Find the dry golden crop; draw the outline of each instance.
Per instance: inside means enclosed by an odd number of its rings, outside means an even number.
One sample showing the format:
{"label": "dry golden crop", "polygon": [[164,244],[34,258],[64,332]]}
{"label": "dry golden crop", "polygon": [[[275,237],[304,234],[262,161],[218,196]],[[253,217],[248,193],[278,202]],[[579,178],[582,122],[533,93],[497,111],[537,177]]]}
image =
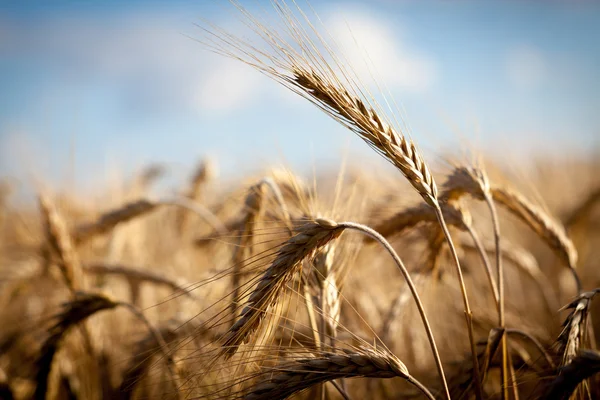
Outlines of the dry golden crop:
{"label": "dry golden crop", "polygon": [[[39,208],[11,205],[9,190],[0,190],[0,323],[0,397],[26,399],[266,398],[349,399],[375,398],[512,399],[526,398],[573,399],[600,398],[600,353],[596,352],[599,315],[594,299],[600,285],[600,223],[598,159],[572,162],[568,158],[539,161],[541,172],[528,177],[536,186],[524,185],[491,160],[470,162],[454,159],[445,174],[436,175],[414,141],[395,126],[351,72],[350,66],[341,64],[302,12],[278,2],[290,38],[262,24],[240,8],[247,22],[271,49],[269,53],[214,27],[207,28],[202,44],[214,51],[243,61],[301,96],[353,132],[390,163],[390,177],[377,176],[364,166],[319,172],[310,186],[289,170],[268,170],[221,191],[215,190],[213,166],[208,160],[200,164],[180,196],[149,198],[148,189],[161,172],[151,165],[122,197],[108,193],[114,207],[95,205],[73,193],[39,192]],[[411,201],[399,197],[410,189],[418,193]]]}

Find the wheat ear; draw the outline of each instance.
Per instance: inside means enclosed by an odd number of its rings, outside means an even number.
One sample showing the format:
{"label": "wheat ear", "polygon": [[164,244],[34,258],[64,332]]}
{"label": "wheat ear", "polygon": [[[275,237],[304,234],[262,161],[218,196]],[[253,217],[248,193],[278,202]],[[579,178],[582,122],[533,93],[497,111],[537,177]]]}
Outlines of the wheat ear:
{"label": "wheat ear", "polygon": [[[341,305],[339,289],[336,274],[333,267],[333,261],[335,253],[335,244],[331,242],[317,251],[312,263],[307,288],[310,284],[318,294],[313,301],[317,303],[320,317],[320,324],[314,327],[318,331],[320,347],[324,349],[326,337],[332,350],[336,348],[335,340],[337,336],[337,332],[341,311]],[[341,392],[343,397],[347,397],[345,393],[347,388],[344,380],[340,380],[341,387],[335,386],[335,382],[331,383]],[[326,388],[320,384],[319,388],[324,398]],[[307,289],[305,290],[305,296],[313,297]]]}
{"label": "wheat ear", "polygon": [[275,259],[262,276],[257,285],[249,297],[240,317],[224,336],[223,345],[223,353],[227,356],[233,355],[239,346],[247,340],[250,334],[255,331],[266,314],[268,309],[274,305],[286,285],[300,268],[303,260],[312,257],[315,251],[340,235],[345,230],[332,221],[323,219],[316,219],[300,227],[297,234],[288,240],[278,251]]}
{"label": "wheat ear", "polygon": [[492,187],[491,191],[493,199],[530,227],[557,255],[570,269],[576,282],[578,292],[581,292],[581,283],[576,270],[576,266],[578,257],[577,252],[572,242],[566,233],[562,225],[555,221],[541,209],[530,202],[521,194],[511,189],[500,187]]}
{"label": "wheat ear", "polygon": [[[341,75],[346,81],[344,85],[331,67],[327,63],[286,4],[276,3],[278,10],[285,19],[287,27],[303,51],[298,52],[276,33],[271,31],[238,5],[241,12],[249,19],[249,23],[276,54],[266,54],[255,47],[222,31],[217,33],[206,31],[210,36],[204,45],[219,53],[245,62],[312,102],[323,111],[359,136],[377,152],[399,169],[425,201],[435,209],[437,217],[450,248],[458,277],[465,311],[465,317],[474,363],[477,363],[472,314],[458,256],[445,222],[437,197],[437,189],[433,176],[414,143],[386,122],[369,102],[356,95],[362,91],[347,77],[342,66],[338,63]],[[478,400],[482,398],[479,376],[476,376]],[[480,372],[475,364],[474,369],[476,375]],[[328,49],[327,45],[321,38],[321,42]]]}
{"label": "wheat ear", "polygon": [[236,317],[236,310],[238,309],[240,298],[240,286],[241,272],[244,268],[245,262],[252,254],[255,225],[262,213],[265,190],[264,186],[259,182],[258,184],[251,186],[245,200],[243,223],[238,233],[239,237],[238,243],[234,250],[232,260],[234,268],[231,275],[231,285],[233,289],[231,306],[232,322]]}
{"label": "wheat ear", "polygon": [[36,379],[37,385],[35,391],[34,398],[40,400],[44,400],[45,398],[48,386],[48,377],[50,373],[52,363],[61,341],[69,329],[79,324],[89,317],[97,312],[114,308],[120,304],[113,301],[102,295],[88,294],[77,294],[72,300],[63,305],[63,310],[57,317],[55,324],[49,328],[49,336],[43,343],[38,360],[36,362],[37,370]]}
{"label": "wheat ear", "polygon": [[147,200],[139,200],[134,202],[126,204],[118,209],[112,210],[99,216],[95,222],[83,224],[76,227],[73,233],[74,240],[76,244],[81,244],[94,237],[108,232],[118,225],[153,211],[158,205]]}
{"label": "wheat ear", "polygon": [[430,400],[436,399],[423,385],[410,375],[405,365],[397,358],[390,354],[368,349],[362,349],[358,351],[347,351],[343,353],[325,353],[313,358],[300,359],[283,365],[275,366],[270,373],[269,369],[266,373],[269,377],[250,388],[244,398],[248,400],[255,400],[279,398],[283,399],[314,385],[342,378],[362,377],[381,378],[390,378],[399,377],[406,380],[417,387]]}
{"label": "wheat ear", "polygon": [[133,187],[137,189],[137,193],[146,193],[152,184],[161,177],[165,174],[165,166],[158,164],[150,164],[143,169],[135,179],[133,183]]}
{"label": "wheat ear", "polygon": [[[193,174],[187,191],[184,196],[191,201],[198,203],[202,200],[203,189],[210,180],[213,179],[216,174],[216,169],[214,163],[209,159],[205,159],[200,162]],[[180,234],[187,231],[189,224],[189,210],[185,209],[179,209],[176,218],[176,225]]]}
{"label": "wheat ear", "polygon": [[147,214],[164,205],[176,206],[196,213],[206,221],[216,231],[220,234],[226,234],[226,229],[218,218],[209,210],[205,207],[186,198],[170,198],[153,201],[148,199],[141,199],[134,202],[128,203],[123,206],[100,215],[95,222],[87,223],[77,226],[72,234],[76,244],[81,244],[96,236],[107,233],[113,229],[118,225]]}
{"label": "wheat ear", "polygon": [[585,338],[585,334],[588,315],[592,301],[596,294],[600,293],[600,288],[591,291],[582,293],[573,301],[560,310],[570,309],[571,311],[563,323],[563,329],[557,339],[559,350],[563,355],[561,366],[568,365],[578,353],[581,345]]}
{"label": "wheat ear", "polygon": [[427,203],[433,205],[437,204],[437,188],[433,177],[414,143],[396,131],[380,117],[374,109],[357,96],[353,95],[346,89],[337,85],[309,67],[296,66],[292,71],[293,77],[293,84],[306,93],[328,113],[354,132],[385,158],[398,168]]}
{"label": "wheat ear", "polygon": [[65,222],[60,215],[48,196],[42,193],[39,196],[39,202],[45,224],[46,235],[47,241],[51,249],[58,255],[60,268],[68,288],[73,292],[84,289],[84,278],[79,259],[73,245],[71,236]]}

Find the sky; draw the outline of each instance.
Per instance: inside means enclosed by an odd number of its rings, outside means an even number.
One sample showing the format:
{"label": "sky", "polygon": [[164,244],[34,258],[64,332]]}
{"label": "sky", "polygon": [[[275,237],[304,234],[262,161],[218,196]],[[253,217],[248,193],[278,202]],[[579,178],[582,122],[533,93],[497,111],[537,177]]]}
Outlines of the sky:
{"label": "sky", "polygon": [[[85,191],[118,173],[127,175],[153,161],[166,165],[174,178],[186,178],[197,161],[207,156],[216,160],[222,177],[245,175],[271,164],[285,164],[300,170],[317,166],[337,166],[344,154],[356,163],[376,157],[365,144],[307,102],[246,65],[211,53],[196,41],[204,36],[197,24],[213,23],[237,35],[248,35],[242,18],[227,1],[172,0],[168,1],[0,0],[0,175],[26,180],[34,176],[58,183],[68,182]],[[505,159],[521,159],[541,154],[598,152],[600,144],[600,2],[572,1],[388,1],[327,1],[311,3],[328,33],[343,50],[346,60],[365,81],[375,79],[394,99],[393,111],[402,117],[405,128],[428,156],[469,146]],[[241,1],[244,6],[267,21],[277,21],[268,1]]]}

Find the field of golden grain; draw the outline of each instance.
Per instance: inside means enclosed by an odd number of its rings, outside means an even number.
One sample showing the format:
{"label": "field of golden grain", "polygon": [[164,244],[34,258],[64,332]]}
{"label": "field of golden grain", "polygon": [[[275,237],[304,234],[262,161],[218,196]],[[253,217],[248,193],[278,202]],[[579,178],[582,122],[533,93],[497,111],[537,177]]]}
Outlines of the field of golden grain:
{"label": "field of golden grain", "polygon": [[387,174],[374,173],[366,164],[349,162],[337,170],[316,171],[311,177],[276,167],[220,186],[209,158],[190,168],[190,181],[175,194],[151,190],[162,176],[162,168],[152,164],[118,188],[106,188],[100,197],[38,187],[35,206],[21,205],[10,197],[14,184],[7,180],[0,189],[0,399],[271,399],[292,397],[310,399],[422,398],[437,399],[600,399],[600,360],[596,331],[600,331],[600,309],[593,299],[600,290],[600,158],[570,154],[542,158],[516,166],[480,154],[468,159],[447,153],[426,161],[415,141],[395,126],[344,65],[320,51],[329,50],[318,35],[311,40],[304,16],[282,4],[280,11],[294,43],[247,15],[247,20],[272,50],[268,54],[211,26],[204,46],[247,63],[311,102],[363,140],[389,163]]}

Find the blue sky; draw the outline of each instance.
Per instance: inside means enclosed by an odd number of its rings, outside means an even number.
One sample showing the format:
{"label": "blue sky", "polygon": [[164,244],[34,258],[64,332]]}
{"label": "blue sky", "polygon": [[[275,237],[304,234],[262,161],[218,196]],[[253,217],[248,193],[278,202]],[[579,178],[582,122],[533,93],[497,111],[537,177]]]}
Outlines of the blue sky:
{"label": "blue sky", "polygon": [[[370,159],[370,149],[312,106],[246,66],[209,53],[187,36],[201,38],[202,32],[193,25],[205,19],[243,36],[245,31],[233,8],[224,1],[81,1],[0,1],[0,176],[29,177],[31,173],[57,183],[75,175],[77,187],[86,189],[120,169],[125,175],[152,160],[168,164],[174,177],[185,177],[192,165],[206,154],[217,159],[223,176],[249,173],[268,164],[286,162],[298,169],[319,165],[336,165],[344,152]],[[600,2],[401,1],[311,2],[358,72],[364,73],[365,48],[379,81],[385,84],[401,108],[414,138],[429,155],[469,143],[507,159],[567,150],[575,152],[598,151],[600,134]],[[241,2],[254,12],[269,8],[268,2]]]}

